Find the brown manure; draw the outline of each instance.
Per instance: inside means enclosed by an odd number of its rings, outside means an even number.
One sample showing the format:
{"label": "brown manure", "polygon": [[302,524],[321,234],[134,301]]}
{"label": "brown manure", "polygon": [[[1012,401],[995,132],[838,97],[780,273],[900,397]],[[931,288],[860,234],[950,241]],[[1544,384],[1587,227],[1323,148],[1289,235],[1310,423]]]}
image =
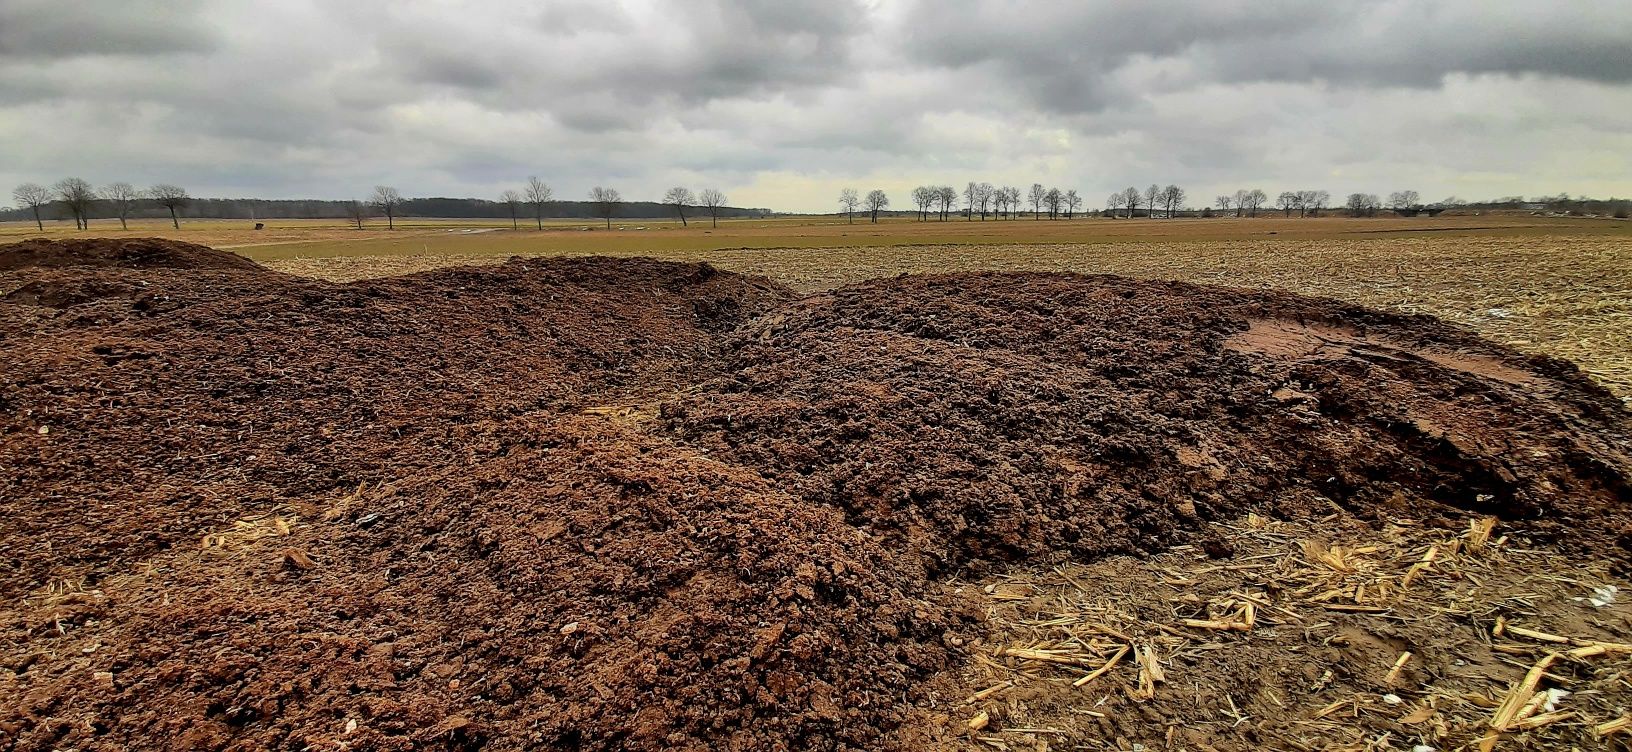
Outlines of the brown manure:
{"label": "brown manure", "polygon": [[[696,264],[596,259],[525,260],[341,285],[229,266],[170,263],[15,263],[0,269],[0,540],[0,747],[19,749],[332,749],[815,750],[917,748],[933,740],[935,700],[983,630],[979,614],[942,581],[991,566],[1159,551],[1246,512],[1309,521],[1339,505],[1362,517],[1490,512],[1538,537],[1626,554],[1629,426],[1622,406],[1566,363],[1518,355],[1439,322],[1300,297],[1104,277],[975,274],[874,281],[799,300],[778,284]],[[128,257],[105,247],[78,258]]]}

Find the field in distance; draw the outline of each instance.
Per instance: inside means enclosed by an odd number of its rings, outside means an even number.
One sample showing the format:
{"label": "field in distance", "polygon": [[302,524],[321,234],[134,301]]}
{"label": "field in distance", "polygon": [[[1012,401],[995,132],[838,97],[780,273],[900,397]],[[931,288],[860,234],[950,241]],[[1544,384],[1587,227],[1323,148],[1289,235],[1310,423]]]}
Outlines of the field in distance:
{"label": "field in distance", "polygon": [[698,251],[732,249],[851,247],[922,245],[1049,244],[1202,241],[1249,239],[1354,239],[1399,236],[1542,236],[1560,234],[1632,237],[1632,222],[1495,213],[1409,218],[1284,218],[1278,214],[1251,219],[1110,219],[1095,217],[1053,221],[1044,219],[918,221],[911,217],[891,217],[874,224],[859,216],[853,225],[842,217],[820,216],[725,220],[715,229],[704,219],[693,220],[688,228],[673,220],[615,220],[611,232],[592,220],[547,220],[542,232],[523,219],[522,230],[512,230],[507,220],[399,219],[395,231],[376,220],[359,230],[340,220],[265,220],[266,228],[258,231],[247,220],[191,220],[174,230],[167,220],[139,220],[123,231],[115,220],[94,220],[89,232],[75,232],[69,222],[50,223],[42,234],[30,223],[0,223],[0,243],[39,236],[166,237],[234,250],[258,260],[347,256],[450,255],[487,256]]}

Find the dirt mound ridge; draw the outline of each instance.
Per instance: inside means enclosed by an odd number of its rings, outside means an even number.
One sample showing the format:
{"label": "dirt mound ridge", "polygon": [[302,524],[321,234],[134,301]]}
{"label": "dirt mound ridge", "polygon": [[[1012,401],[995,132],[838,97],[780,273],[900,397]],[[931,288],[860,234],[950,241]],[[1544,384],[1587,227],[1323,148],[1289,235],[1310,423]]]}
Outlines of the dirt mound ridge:
{"label": "dirt mound ridge", "polygon": [[8,345],[3,377],[0,456],[15,472],[3,483],[5,507],[41,539],[5,561],[4,593],[40,587],[52,570],[75,571],[72,562],[130,561],[209,531],[231,517],[444,463],[451,427],[543,409],[564,412],[644,393],[663,392],[705,377],[718,330],[767,310],[790,297],[780,286],[694,264],[580,260],[524,261],[347,285],[215,270],[39,269],[0,273],[0,286],[27,290],[42,284],[111,291],[140,290],[138,299],[117,293],[58,308],[10,300],[0,304],[0,333]]}
{"label": "dirt mound ridge", "polygon": [[1159,550],[1176,543],[1200,523],[1257,511],[1288,517],[1326,514],[1334,502],[1365,518],[1459,510],[1493,513],[1582,546],[1632,544],[1628,415],[1613,397],[1565,363],[1513,352],[1426,317],[1402,317],[1328,300],[1171,283],[1057,274],[962,274],[874,281],[802,300],[763,320],[733,343],[718,380],[663,408],[670,430],[712,456],[751,467],[805,499],[841,509],[859,526],[899,539],[948,572],[981,561],[1016,561],[1065,553],[1078,558]]}
{"label": "dirt mound ridge", "polygon": [[[981,627],[936,578],[990,563],[1161,549],[1212,520],[1250,509],[1285,516],[1320,514],[1334,502],[1367,515],[1473,508],[1500,512],[1576,545],[1625,543],[1629,432],[1622,406],[1562,362],[1525,358],[1437,322],[1292,296],[1076,275],[961,275],[876,281],[793,302],[785,287],[696,264],[600,259],[521,260],[345,285],[219,269],[30,267],[1,272],[0,466],[0,530],[11,554],[0,565],[0,743],[20,750],[230,748],[690,750],[923,748],[932,693]],[[44,285],[76,292],[52,303],[26,292]]]}
{"label": "dirt mound ridge", "polygon": [[265,270],[253,261],[229,252],[190,243],[158,238],[112,239],[101,238],[63,239],[32,239],[0,247],[0,272],[28,267],[113,267],[139,269],[169,268],[176,269],[214,269]]}

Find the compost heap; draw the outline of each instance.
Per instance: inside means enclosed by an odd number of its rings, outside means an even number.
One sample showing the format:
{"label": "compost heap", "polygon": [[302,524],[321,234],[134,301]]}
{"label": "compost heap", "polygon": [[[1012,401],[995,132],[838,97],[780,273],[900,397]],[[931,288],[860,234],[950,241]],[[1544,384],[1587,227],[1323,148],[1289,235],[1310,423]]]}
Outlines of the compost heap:
{"label": "compost heap", "polygon": [[1250,512],[1299,519],[1341,507],[1364,518],[1494,513],[1544,541],[1622,559],[1632,547],[1632,427],[1620,403],[1565,362],[1518,354],[1436,321],[1285,294],[1064,274],[960,274],[873,281],[801,299],[775,283],[694,264],[604,259],[533,259],[340,285],[276,273],[225,252],[165,240],[82,241],[0,246],[0,464],[0,575],[0,745],[18,749],[842,749],[920,746],[927,690],[960,664],[980,619],[936,582],[1013,563],[1160,551],[1209,522]]}

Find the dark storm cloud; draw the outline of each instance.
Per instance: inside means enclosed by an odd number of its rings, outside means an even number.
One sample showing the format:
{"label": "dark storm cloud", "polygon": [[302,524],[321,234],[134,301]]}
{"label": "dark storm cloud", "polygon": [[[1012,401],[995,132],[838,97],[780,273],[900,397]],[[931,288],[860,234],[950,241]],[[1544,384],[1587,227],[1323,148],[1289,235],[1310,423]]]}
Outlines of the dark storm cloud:
{"label": "dark storm cloud", "polygon": [[722,187],[742,204],[825,210],[839,187],[879,186],[897,193],[921,182],[1057,183],[1095,196],[1132,183],[1190,181],[1192,197],[1254,183],[1385,192],[1401,187],[1479,195],[1552,190],[1628,193],[1624,154],[1632,150],[1624,113],[1632,110],[1632,18],[1622,0],[1379,2],[1356,4],[1217,0],[1203,4],[1021,0],[484,0],[279,0],[0,0],[0,186],[78,173],[93,181],[183,182],[197,192],[355,197],[384,182],[414,194],[494,195],[532,173],[547,177],[565,198],[611,183],[631,198],[649,197],[674,184]]}
{"label": "dark storm cloud", "polygon": [[494,29],[485,19],[440,16],[434,7],[394,14],[371,31],[380,57],[376,69],[381,76],[399,78],[403,84],[441,86],[503,107],[547,106],[562,124],[578,128],[626,127],[660,109],[698,105],[709,101],[826,84],[841,80],[852,69],[852,45],[867,12],[854,0],[782,2],[713,0],[638,10],[596,3],[547,4],[542,10],[524,11],[516,24]]}
{"label": "dark storm cloud", "polygon": [[918,0],[905,27],[906,55],[919,64],[951,67],[985,75],[1028,94],[1030,105],[1057,112],[1085,112],[1123,103],[1144,93],[1118,85],[1113,74],[1126,68],[1169,61],[1177,65],[1171,80],[1148,82],[1155,87],[1199,82],[1322,81],[1365,86],[1433,87],[1451,73],[1537,74],[1616,83],[1632,82],[1632,13],[1617,12],[1606,3],[1358,3],[1313,5],[1303,2],[1223,2],[1188,8],[1124,2],[1078,2],[1066,6],[1045,0],[996,4],[964,1]]}
{"label": "dark storm cloud", "polygon": [[146,56],[188,52],[205,52],[215,47],[215,40],[198,19],[201,2],[186,0],[165,1],[139,0],[4,0],[0,5],[0,58],[19,59],[29,58],[60,59],[81,56]]}

